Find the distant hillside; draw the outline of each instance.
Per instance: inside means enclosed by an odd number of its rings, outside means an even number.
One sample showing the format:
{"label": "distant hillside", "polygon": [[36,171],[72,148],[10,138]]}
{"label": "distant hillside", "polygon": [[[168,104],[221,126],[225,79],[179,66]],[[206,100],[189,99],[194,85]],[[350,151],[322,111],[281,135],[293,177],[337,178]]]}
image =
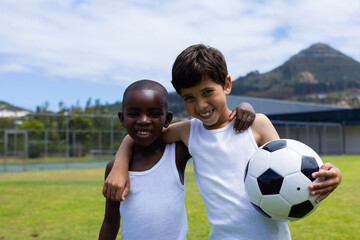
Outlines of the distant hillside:
{"label": "distant hillside", "polygon": [[249,73],[244,77],[240,77],[234,81],[231,94],[258,97],[303,101],[316,102],[341,105],[346,105],[356,107],[360,106],[359,100],[360,96],[360,63],[325,44],[317,43],[304,50],[292,57],[282,65],[267,73],[261,74],[256,71]]}
{"label": "distant hillside", "polygon": [[[296,101],[330,104],[344,106],[360,107],[360,63],[325,44],[317,43],[293,56],[282,65],[267,73],[261,74],[257,71],[250,72],[246,76],[235,79],[232,84],[232,90],[231,95],[238,95],[256,97],[271,98]],[[188,116],[181,99],[177,93],[169,93],[169,108],[176,116]],[[121,108],[121,103],[119,102],[108,106],[109,111],[116,112]]]}
{"label": "distant hillside", "polygon": [[17,107],[6,102],[2,101],[0,101],[0,117],[20,117],[25,115],[31,112],[32,111],[23,108]]}
{"label": "distant hillside", "polygon": [[110,113],[112,113],[116,114],[122,110],[122,102],[118,101],[118,102],[113,103],[115,104],[106,105],[107,109]]}
{"label": "distant hillside", "polygon": [[[181,116],[188,116],[186,112],[185,108],[182,101],[180,97],[177,93],[170,93],[169,96],[169,110],[173,112],[174,115]],[[116,102],[116,103],[108,105],[106,105],[108,111],[111,113],[117,114],[118,112],[122,110],[122,102]]]}
{"label": "distant hillside", "polygon": [[17,107],[8,103],[4,101],[1,101],[0,99],[0,110],[18,111],[30,111],[28,110],[23,108]]}

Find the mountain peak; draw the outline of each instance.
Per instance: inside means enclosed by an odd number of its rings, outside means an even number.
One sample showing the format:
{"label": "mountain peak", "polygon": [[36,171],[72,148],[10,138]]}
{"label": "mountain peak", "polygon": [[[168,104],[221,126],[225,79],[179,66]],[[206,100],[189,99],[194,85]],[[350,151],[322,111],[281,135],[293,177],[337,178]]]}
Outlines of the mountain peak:
{"label": "mountain peak", "polygon": [[324,43],[316,43],[312,44],[309,48],[310,49],[332,49],[328,44]]}
{"label": "mountain peak", "polygon": [[29,111],[29,110],[19,107],[12,105],[4,101],[0,100],[0,111],[4,110],[17,111]]}
{"label": "mountain peak", "polygon": [[[293,99],[307,100],[307,96],[319,94],[336,94],[338,102],[346,101],[349,105],[356,106],[360,105],[360,67],[360,63],[342,53],[323,43],[316,43],[294,55],[282,65],[269,72],[262,74],[249,74],[234,81],[232,85],[232,93],[247,96],[253,96],[283,99]],[[359,100],[353,101],[347,96],[358,96]],[[333,103],[334,97],[329,98],[326,103]]]}
{"label": "mountain peak", "polygon": [[323,43],[317,43],[310,46],[310,47],[301,51],[296,55],[291,58],[291,59],[296,58],[349,58],[349,57],[334,49],[328,45]]}

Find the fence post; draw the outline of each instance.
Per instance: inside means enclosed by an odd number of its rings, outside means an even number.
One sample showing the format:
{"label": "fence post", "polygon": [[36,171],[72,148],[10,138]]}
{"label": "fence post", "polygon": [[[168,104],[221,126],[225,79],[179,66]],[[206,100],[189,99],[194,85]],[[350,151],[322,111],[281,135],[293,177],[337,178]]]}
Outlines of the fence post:
{"label": "fence post", "polygon": [[69,118],[66,113],[66,168],[68,168],[69,154]]}
{"label": "fence post", "polygon": [[328,154],[327,149],[327,141],[328,143],[327,138],[327,129],[325,125],[323,125],[323,146],[324,144],[323,149],[323,151],[325,155]]}
{"label": "fence post", "polygon": [[25,159],[23,171],[27,171],[28,155],[28,130],[25,130],[24,136],[25,134],[24,150],[25,154],[24,152],[25,156],[24,157]]}
{"label": "fence post", "polygon": [[76,132],[74,131],[72,131],[72,143],[73,141],[72,145],[73,149],[73,153],[72,157],[73,159],[77,156],[76,141]]}
{"label": "fence post", "polygon": [[113,149],[114,148],[113,144],[114,140],[114,134],[113,127],[114,119],[113,117],[109,118],[111,119],[110,122],[110,149]]}
{"label": "fence post", "polygon": [[45,129],[44,134],[44,148],[45,154],[44,152],[45,163],[47,163],[48,159],[48,130]]}
{"label": "fence post", "polygon": [[8,139],[8,135],[6,131],[4,133],[4,172],[7,172],[7,151]]}

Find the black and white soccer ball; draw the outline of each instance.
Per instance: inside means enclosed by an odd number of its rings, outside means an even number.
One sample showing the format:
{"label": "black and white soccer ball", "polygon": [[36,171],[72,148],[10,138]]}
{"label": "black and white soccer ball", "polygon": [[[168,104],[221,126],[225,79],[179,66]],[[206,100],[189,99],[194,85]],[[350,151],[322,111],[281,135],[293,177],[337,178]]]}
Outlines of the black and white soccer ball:
{"label": "black and white soccer ball", "polygon": [[322,181],[322,179],[315,179],[310,175],[314,172],[317,172],[323,163],[318,154],[312,149],[299,141],[287,139],[282,139],[269,142],[260,148],[250,159],[246,168],[245,175],[245,190],[253,206],[264,216],[279,221],[292,221],[300,219],[308,215],[316,209],[319,204],[315,203],[316,196],[310,196],[309,185],[315,182]]}

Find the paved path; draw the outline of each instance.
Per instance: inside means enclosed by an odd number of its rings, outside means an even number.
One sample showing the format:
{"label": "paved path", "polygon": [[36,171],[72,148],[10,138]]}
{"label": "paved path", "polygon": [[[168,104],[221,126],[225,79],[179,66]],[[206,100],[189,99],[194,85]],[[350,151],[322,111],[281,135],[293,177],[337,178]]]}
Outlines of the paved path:
{"label": "paved path", "polygon": [[[12,172],[31,171],[48,170],[69,169],[91,168],[105,168],[107,163],[106,161],[104,162],[82,162],[60,163],[53,163],[33,164],[29,164],[25,165],[21,164],[17,164],[7,165],[6,168],[6,172]],[[0,165],[0,172],[4,172],[4,165]]]}

